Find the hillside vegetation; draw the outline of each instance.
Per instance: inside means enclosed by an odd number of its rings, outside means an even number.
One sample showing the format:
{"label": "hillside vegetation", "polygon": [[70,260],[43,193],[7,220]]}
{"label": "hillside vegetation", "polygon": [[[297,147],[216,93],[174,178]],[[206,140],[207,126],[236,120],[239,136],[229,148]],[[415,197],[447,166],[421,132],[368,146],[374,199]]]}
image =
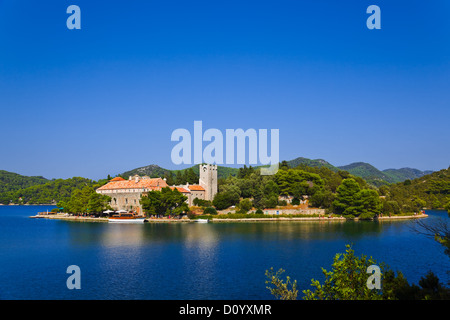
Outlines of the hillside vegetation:
{"label": "hillside vegetation", "polygon": [[6,171],[0,169],[0,193],[23,189],[31,186],[44,184],[51,181],[41,176],[24,176],[19,174]]}
{"label": "hillside vegetation", "polygon": [[81,189],[86,186],[92,186],[96,183],[89,179],[78,177],[67,179],[58,179],[47,182],[43,184],[39,184],[27,187],[22,189],[3,192],[0,193],[0,203],[4,204],[8,204],[12,203],[17,204],[55,204],[60,201],[69,199],[74,190]]}
{"label": "hillside vegetation", "polygon": [[412,180],[406,180],[403,182],[387,186],[383,186],[378,189],[381,195],[385,196],[387,201],[391,201],[394,206],[398,206],[400,210],[412,212],[413,211],[417,211],[423,208],[438,209],[444,208],[448,210],[450,209],[450,167]]}
{"label": "hillside vegetation", "polygon": [[380,170],[368,163],[362,162],[357,162],[342,166],[335,166],[322,159],[317,159],[313,160],[301,157],[288,161],[286,161],[290,168],[294,168],[300,165],[305,165],[309,167],[325,167],[336,172],[340,170],[348,172],[355,176],[365,179],[368,183],[378,187],[378,186],[401,182],[410,179],[410,180],[422,177],[433,172],[429,170],[423,171],[417,169],[409,168],[392,169]]}

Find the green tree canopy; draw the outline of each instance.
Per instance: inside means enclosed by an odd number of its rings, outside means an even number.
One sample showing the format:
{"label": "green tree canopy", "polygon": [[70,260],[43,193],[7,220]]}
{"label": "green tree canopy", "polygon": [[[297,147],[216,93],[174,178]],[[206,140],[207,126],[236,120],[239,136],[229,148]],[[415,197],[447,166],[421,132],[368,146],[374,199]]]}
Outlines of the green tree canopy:
{"label": "green tree canopy", "polygon": [[62,207],[65,212],[77,214],[88,213],[92,213],[101,214],[104,210],[112,209],[109,205],[111,198],[108,196],[99,194],[95,192],[96,188],[100,185],[96,185],[94,186],[85,186],[81,189],[77,189],[73,190],[69,199],[58,202],[58,207]]}
{"label": "green tree canopy", "polygon": [[242,199],[239,204],[239,208],[242,213],[246,213],[252,209],[252,203],[249,199],[245,198],[247,199]]}
{"label": "green tree canopy", "polygon": [[225,190],[225,191],[217,193],[215,196],[213,200],[213,204],[218,210],[222,210],[238,204],[240,199],[239,190],[238,188],[234,186],[235,187],[230,187]]}
{"label": "green tree canopy", "polygon": [[173,190],[169,187],[161,188],[161,191],[149,191],[146,195],[142,195],[140,202],[145,213],[149,214],[162,215],[179,215],[189,210],[187,203],[186,204],[187,197],[185,196],[175,188]]}
{"label": "green tree canopy", "polygon": [[372,189],[361,189],[359,184],[353,178],[348,178],[343,180],[341,184],[337,189],[337,194],[335,199],[333,202],[333,207],[336,213],[341,214],[347,218],[355,218],[368,219],[372,218],[381,211],[381,202],[377,191]]}
{"label": "green tree canopy", "polygon": [[337,193],[336,198],[333,202],[334,211],[338,214],[342,214],[345,215],[349,212],[354,212],[355,200],[356,195],[360,190],[360,186],[353,178],[348,178],[343,180],[341,184],[337,189]]}

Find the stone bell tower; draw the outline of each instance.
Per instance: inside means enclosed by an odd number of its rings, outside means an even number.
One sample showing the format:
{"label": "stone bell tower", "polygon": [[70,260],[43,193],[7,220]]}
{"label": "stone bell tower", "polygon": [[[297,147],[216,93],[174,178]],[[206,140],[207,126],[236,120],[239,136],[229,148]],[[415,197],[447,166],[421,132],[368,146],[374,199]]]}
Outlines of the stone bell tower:
{"label": "stone bell tower", "polygon": [[218,190],[217,183],[217,165],[205,164],[199,164],[199,185],[205,189],[205,200],[213,201],[214,197]]}

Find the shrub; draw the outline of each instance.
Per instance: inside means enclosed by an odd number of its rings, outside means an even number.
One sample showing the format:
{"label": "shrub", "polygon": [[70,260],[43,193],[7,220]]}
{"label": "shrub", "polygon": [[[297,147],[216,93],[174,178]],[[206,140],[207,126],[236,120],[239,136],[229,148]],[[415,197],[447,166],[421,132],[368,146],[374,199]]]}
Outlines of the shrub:
{"label": "shrub", "polygon": [[267,208],[275,208],[277,205],[278,201],[278,197],[276,195],[272,195],[267,198],[264,198],[264,207]]}
{"label": "shrub", "polygon": [[230,207],[239,203],[239,197],[240,199],[239,193],[238,193],[233,190],[229,190],[231,191],[217,193],[214,198],[212,203],[218,210],[222,210]]}
{"label": "shrub", "polygon": [[250,210],[252,209],[252,202],[248,199],[244,199],[240,201],[239,206],[239,212],[242,213],[246,213]]}
{"label": "shrub", "polygon": [[210,201],[197,198],[196,198],[193,200],[193,204],[200,207],[210,207],[212,204],[212,202]]}
{"label": "shrub", "polygon": [[204,209],[203,214],[217,215],[217,210],[215,208],[211,207],[208,207]]}

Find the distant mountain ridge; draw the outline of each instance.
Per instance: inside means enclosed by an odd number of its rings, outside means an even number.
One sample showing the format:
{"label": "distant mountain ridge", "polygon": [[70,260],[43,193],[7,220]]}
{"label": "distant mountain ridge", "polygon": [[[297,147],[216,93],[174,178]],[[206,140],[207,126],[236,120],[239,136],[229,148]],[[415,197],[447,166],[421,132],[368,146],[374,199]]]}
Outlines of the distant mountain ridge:
{"label": "distant mountain ridge", "polygon": [[165,176],[166,174],[171,172],[171,170],[165,169],[157,165],[153,164],[151,165],[150,165],[133,169],[120,174],[121,177],[127,178],[130,176],[136,175],[143,176],[148,176],[152,178],[161,177]]}
{"label": "distant mountain ridge", "polygon": [[395,180],[399,181],[400,182],[407,180],[412,180],[432,173],[435,171],[429,170],[422,171],[417,169],[409,168],[405,167],[407,168],[395,169],[389,169],[383,170],[384,173],[390,176]]}
{"label": "distant mountain ridge", "polygon": [[356,162],[351,164],[337,167],[341,170],[347,171],[352,174],[356,176],[360,177],[371,183],[375,185],[381,185],[387,183],[393,183],[400,182],[406,180],[401,178],[399,173],[396,180],[392,175],[387,174],[383,172],[371,165],[367,163],[361,162]]}
{"label": "distant mountain ridge", "polygon": [[328,162],[322,159],[317,159],[313,160],[301,157],[288,161],[287,162],[291,168],[300,165],[304,165],[316,167],[326,167],[334,171],[344,170],[356,176],[360,177],[377,186],[388,183],[395,183],[402,182],[409,179],[410,180],[416,179],[433,172],[432,170],[421,171],[421,170],[411,168],[389,169],[381,171],[369,163],[361,162],[357,162],[342,166],[334,166]]}
{"label": "distant mountain ridge", "polygon": [[[136,175],[136,174],[141,176],[145,175],[154,178],[159,177],[163,177],[168,174],[172,173],[174,176],[179,171],[183,172],[192,168],[195,174],[199,175],[199,165],[195,165],[191,167],[185,169],[175,170],[171,170],[163,168],[155,164],[146,166],[140,167],[123,173],[119,175],[126,179],[130,176]],[[222,166],[218,166],[218,178],[225,178],[231,175],[233,176],[237,174],[239,170],[238,168],[234,168]]]}
{"label": "distant mountain ridge", "polygon": [[[363,178],[373,185],[379,186],[385,184],[402,182],[409,179],[410,180],[416,179],[433,172],[432,170],[423,171],[411,168],[389,169],[381,171],[369,163],[361,162],[357,162],[342,166],[335,166],[323,159],[310,159],[302,157],[299,157],[292,160],[286,161],[290,168],[294,168],[300,165],[304,165],[312,167],[325,167],[336,172],[340,170],[347,171],[353,175]],[[162,177],[166,174],[170,173],[175,174],[179,171],[187,170],[190,168],[179,170],[171,170],[163,168],[154,164],[127,171],[120,175],[125,178],[127,178],[131,175],[146,175],[152,177]],[[239,168],[234,168],[222,166],[218,166],[218,178],[224,178],[230,175],[234,176],[239,172]],[[199,173],[198,164],[191,167],[198,176]]]}
{"label": "distant mountain ridge", "polygon": [[322,159],[314,159],[314,160],[302,157],[299,157],[292,160],[288,161],[287,160],[288,165],[292,168],[294,168],[300,165],[304,165],[312,167],[326,167],[334,171],[338,171],[339,169],[328,162]]}
{"label": "distant mountain ridge", "polygon": [[430,170],[423,171],[416,169],[410,168],[390,169],[386,169],[382,171],[367,163],[361,162],[357,162],[349,165],[337,167],[342,170],[345,170],[356,176],[362,177],[369,182],[372,180],[379,181],[385,181],[389,183],[395,183],[402,182],[406,180],[412,180],[423,176],[431,173],[434,171]]}

